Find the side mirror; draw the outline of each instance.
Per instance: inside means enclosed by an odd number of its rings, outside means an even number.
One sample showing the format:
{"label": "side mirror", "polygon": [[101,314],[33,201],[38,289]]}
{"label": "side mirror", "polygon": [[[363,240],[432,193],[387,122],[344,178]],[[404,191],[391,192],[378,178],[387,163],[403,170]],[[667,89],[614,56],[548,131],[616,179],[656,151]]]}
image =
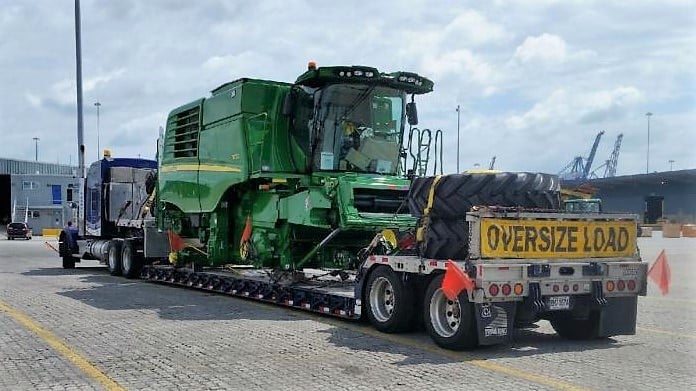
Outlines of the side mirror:
{"label": "side mirror", "polygon": [[417,125],[418,123],[418,118],[416,104],[415,102],[410,102],[406,104],[406,113],[409,125]]}
{"label": "side mirror", "polygon": [[284,99],[283,103],[282,112],[283,115],[288,117],[291,116],[294,110],[295,100],[295,94],[293,94],[292,91],[288,92]]}

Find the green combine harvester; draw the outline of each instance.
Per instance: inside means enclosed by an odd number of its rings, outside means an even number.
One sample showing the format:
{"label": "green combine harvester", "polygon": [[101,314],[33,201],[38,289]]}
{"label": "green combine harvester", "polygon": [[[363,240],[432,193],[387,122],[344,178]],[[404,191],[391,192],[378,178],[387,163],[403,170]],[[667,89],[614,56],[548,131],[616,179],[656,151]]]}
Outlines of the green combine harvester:
{"label": "green combine harvester", "polygon": [[197,263],[211,266],[234,263],[291,270],[307,267],[355,269],[358,263],[357,253],[380,231],[388,228],[398,233],[411,230],[417,225],[405,202],[409,188],[402,145],[406,127],[417,123],[414,96],[432,91],[433,83],[424,77],[408,72],[383,73],[374,68],[361,66],[316,67],[313,63],[293,84],[255,79],[240,79],[215,88],[210,97],[191,102],[172,111],[168,118],[159,167],[160,229],[173,231],[189,244],[171,260],[177,264]]}

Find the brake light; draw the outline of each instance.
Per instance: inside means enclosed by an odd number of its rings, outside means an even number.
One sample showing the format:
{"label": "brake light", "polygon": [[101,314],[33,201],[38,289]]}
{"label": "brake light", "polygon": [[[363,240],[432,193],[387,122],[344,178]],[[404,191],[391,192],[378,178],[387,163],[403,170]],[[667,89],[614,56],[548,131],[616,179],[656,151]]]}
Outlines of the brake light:
{"label": "brake light", "polygon": [[618,280],[617,285],[617,287],[619,291],[624,291],[626,286],[625,281],[621,280]]}
{"label": "brake light", "polygon": [[512,289],[510,285],[506,283],[502,287],[502,291],[503,295],[507,296],[511,294]]}
{"label": "brake light", "polygon": [[553,291],[555,292],[559,292],[560,288],[558,285],[554,284],[553,287]]}
{"label": "brake light", "polygon": [[568,291],[569,293],[570,288],[568,284],[564,284],[563,288],[563,292],[567,293]]}
{"label": "brake light", "polygon": [[579,289],[579,285],[576,283],[575,285],[574,283],[572,288],[574,292],[577,292]]}
{"label": "brake light", "polygon": [[522,295],[524,290],[524,288],[523,284],[519,283],[516,283],[514,286],[514,291],[515,295]]}
{"label": "brake light", "polygon": [[606,282],[606,287],[607,291],[611,292],[614,291],[615,285],[614,281],[610,281],[612,280]]}
{"label": "brake light", "polygon": [[494,297],[495,296],[497,296],[499,292],[499,286],[496,284],[491,284],[489,287],[489,294]]}
{"label": "brake light", "polygon": [[636,286],[636,282],[633,280],[628,280],[627,287],[628,285],[628,290],[632,290],[631,291],[635,290]]}

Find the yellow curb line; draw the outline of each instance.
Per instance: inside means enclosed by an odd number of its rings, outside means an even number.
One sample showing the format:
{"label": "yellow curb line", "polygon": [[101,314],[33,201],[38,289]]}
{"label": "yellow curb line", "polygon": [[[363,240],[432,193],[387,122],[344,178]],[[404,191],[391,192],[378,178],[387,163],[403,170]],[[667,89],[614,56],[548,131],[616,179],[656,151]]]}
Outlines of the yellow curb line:
{"label": "yellow curb line", "polygon": [[0,301],[0,309],[10,315],[14,320],[39,337],[55,350],[74,364],[90,377],[103,385],[107,390],[118,391],[124,391],[125,389],[94,366],[86,359],[76,352],[58,337],[37,323],[27,315],[19,311]]}

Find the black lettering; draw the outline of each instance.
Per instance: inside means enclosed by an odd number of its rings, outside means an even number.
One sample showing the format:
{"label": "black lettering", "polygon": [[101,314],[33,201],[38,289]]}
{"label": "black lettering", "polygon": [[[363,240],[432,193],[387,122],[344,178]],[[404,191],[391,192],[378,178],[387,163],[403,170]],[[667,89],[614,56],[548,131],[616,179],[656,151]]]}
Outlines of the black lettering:
{"label": "black lettering", "polygon": [[568,252],[577,252],[578,250],[577,246],[573,245],[578,242],[577,232],[578,234],[578,227],[572,227],[572,226],[567,228],[568,234],[568,246],[567,248]]}
{"label": "black lettering", "polygon": [[539,237],[542,243],[540,243],[539,247],[539,251],[545,252],[549,250],[550,249],[550,245],[549,228],[547,227],[542,227],[539,231]]}
{"label": "black lettering", "polygon": [[487,236],[488,244],[491,250],[495,251],[498,247],[500,239],[500,230],[497,226],[493,226],[493,225],[488,227]]}
{"label": "black lettering", "polygon": [[584,238],[583,250],[584,252],[588,252],[592,251],[588,230],[588,227],[583,227],[583,240]]}
{"label": "black lettering", "polygon": [[535,227],[528,226],[526,227],[525,228],[525,240],[524,251],[529,251],[530,249],[535,252],[537,251],[536,248],[536,240],[538,236],[538,234]]}
{"label": "black lettering", "polygon": [[514,226],[514,244],[512,250],[513,251],[517,252],[521,252],[523,248],[522,247],[523,235],[524,227],[522,226]]}
{"label": "black lettering", "polygon": [[508,251],[509,250],[509,246],[512,240],[512,226],[509,226],[505,228],[507,228],[507,232],[506,233],[504,229],[502,232],[502,236],[503,246],[504,251]]}
{"label": "black lettering", "polygon": [[613,227],[610,227],[608,231],[608,236],[606,244],[604,250],[609,250],[610,246],[612,251],[616,251],[616,233]]}
{"label": "black lettering", "polygon": [[619,230],[618,240],[617,242],[619,251],[623,251],[627,250],[628,246],[629,236],[628,230],[624,227],[620,227]]}
{"label": "black lettering", "polygon": [[601,227],[597,227],[594,231],[594,236],[593,245],[594,251],[598,252],[601,251],[604,246],[605,242],[605,236],[604,232]]}
{"label": "black lettering", "polygon": [[567,252],[567,248],[562,246],[565,241],[566,241],[566,237],[567,227],[558,226],[560,227],[556,227],[557,231],[561,234],[559,238],[554,249],[555,252]]}

